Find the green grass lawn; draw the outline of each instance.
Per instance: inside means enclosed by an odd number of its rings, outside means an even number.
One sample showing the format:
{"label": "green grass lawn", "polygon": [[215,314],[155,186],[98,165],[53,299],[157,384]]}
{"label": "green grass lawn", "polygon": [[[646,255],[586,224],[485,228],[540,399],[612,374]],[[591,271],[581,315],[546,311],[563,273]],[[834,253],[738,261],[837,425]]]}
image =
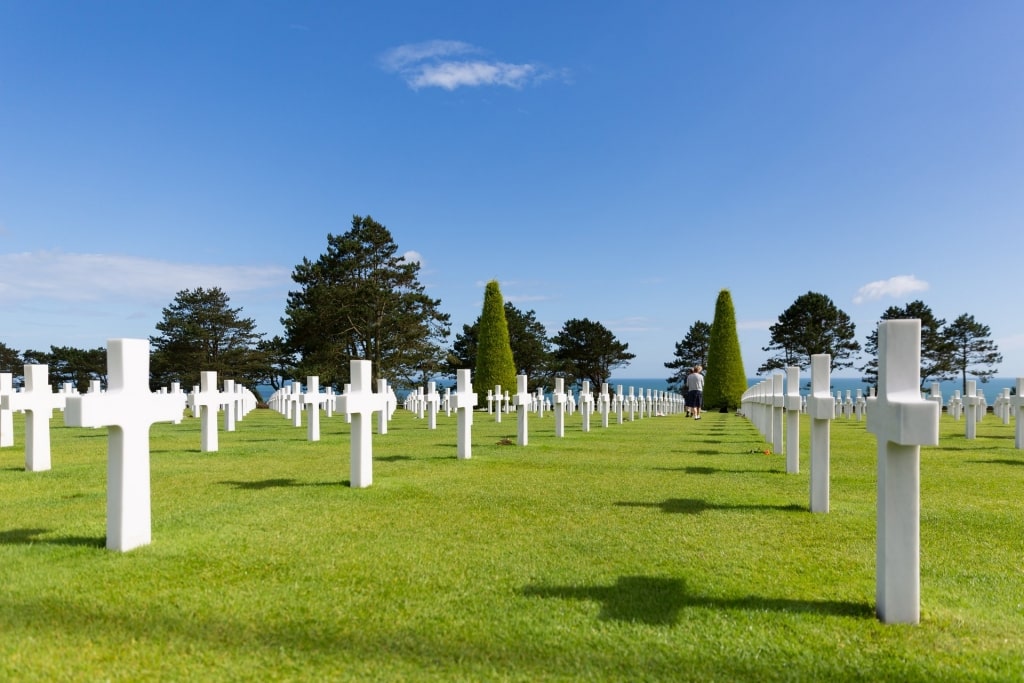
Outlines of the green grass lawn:
{"label": "green grass lawn", "polygon": [[1013,428],[988,415],[972,443],[964,439],[964,423],[943,415],[941,446],[921,449],[921,624],[883,625],[874,617],[876,443],[861,421],[838,419],[832,425],[831,513],[809,514],[809,421],[801,418],[801,474],[786,475],[784,454],[764,455],[766,444],[747,419],[709,412],[699,423],[676,415],[602,428],[596,415],[589,434],[580,432],[580,415],[567,418],[566,438],[555,439],[553,416],[531,417],[529,447],[515,446],[516,420],[476,413],[471,461],[456,460],[455,417],[439,416],[437,430],[399,409],[385,437],[374,437],[374,484],[366,490],[349,489],[349,427],[341,416],[322,420],[322,442],[306,443],[306,432],[278,414],[262,409],[249,414],[234,433],[220,433],[220,452],[201,454],[198,420],[152,428],[153,544],[124,554],[105,550],[106,430],[70,429],[54,418],[52,472],[24,472],[22,417],[16,416],[16,446],[0,453],[0,680],[425,680],[1024,681],[1024,452],[1014,449]]}

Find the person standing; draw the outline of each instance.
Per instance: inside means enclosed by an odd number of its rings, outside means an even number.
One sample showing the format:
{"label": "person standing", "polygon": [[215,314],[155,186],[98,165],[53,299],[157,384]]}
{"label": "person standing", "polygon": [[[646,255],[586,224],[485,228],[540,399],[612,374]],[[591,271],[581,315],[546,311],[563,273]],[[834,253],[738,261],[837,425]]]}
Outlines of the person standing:
{"label": "person standing", "polygon": [[702,398],[704,379],[702,372],[702,366],[696,365],[691,373],[686,378],[687,394],[690,406],[694,419],[701,419]]}

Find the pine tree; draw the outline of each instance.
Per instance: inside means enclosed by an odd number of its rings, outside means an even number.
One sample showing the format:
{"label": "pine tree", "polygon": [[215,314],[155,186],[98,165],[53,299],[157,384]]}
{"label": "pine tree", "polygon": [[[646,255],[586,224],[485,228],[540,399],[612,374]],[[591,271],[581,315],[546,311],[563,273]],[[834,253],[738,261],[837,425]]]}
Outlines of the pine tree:
{"label": "pine tree", "polygon": [[478,395],[478,405],[488,389],[492,389],[497,385],[512,393],[516,392],[516,367],[513,357],[503,300],[498,281],[492,280],[486,284],[482,313],[480,317],[475,371],[472,380]]}
{"label": "pine tree", "polygon": [[740,350],[733,303],[729,290],[722,289],[716,301],[715,314],[711,329],[703,399],[704,409],[725,411],[739,407],[742,394],[746,391],[748,384]]}

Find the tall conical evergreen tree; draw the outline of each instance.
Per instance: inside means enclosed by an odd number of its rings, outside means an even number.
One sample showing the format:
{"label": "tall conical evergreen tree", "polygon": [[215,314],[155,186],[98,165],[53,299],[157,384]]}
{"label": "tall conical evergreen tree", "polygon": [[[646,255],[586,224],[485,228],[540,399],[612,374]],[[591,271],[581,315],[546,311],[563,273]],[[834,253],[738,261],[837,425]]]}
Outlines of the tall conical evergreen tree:
{"label": "tall conical evergreen tree", "polygon": [[482,312],[479,323],[476,365],[472,380],[478,396],[478,405],[482,404],[482,398],[488,390],[500,385],[503,391],[507,390],[514,395],[516,391],[516,367],[511,349],[509,332],[502,295],[497,280],[492,280],[486,284]]}
{"label": "tall conical evergreen tree", "polygon": [[741,398],[748,385],[741,354],[736,325],[734,306],[729,290],[722,289],[716,301],[715,314],[711,329],[703,399],[704,409],[735,409],[739,407]]}

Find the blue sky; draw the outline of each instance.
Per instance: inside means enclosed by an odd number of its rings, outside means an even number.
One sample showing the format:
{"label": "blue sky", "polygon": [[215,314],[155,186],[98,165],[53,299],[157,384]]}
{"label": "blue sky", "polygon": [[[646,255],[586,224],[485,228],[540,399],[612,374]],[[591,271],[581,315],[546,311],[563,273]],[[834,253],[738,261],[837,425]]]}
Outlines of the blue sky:
{"label": "blue sky", "polygon": [[711,322],[719,289],[732,291],[748,375],[767,358],[768,327],[801,293],[824,292],[854,319],[861,342],[887,307],[921,299],[947,321],[967,312],[989,327],[1004,356],[999,376],[1024,376],[1024,272],[1024,3],[1016,2],[255,2],[51,2],[0,0],[0,341],[20,350],[61,345],[95,348],[111,337],[149,337],[177,290],[218,285],[267,334],[278,333],[293,267],[324,252],[327,234],[347,231],[353,214],[371,215],[390,229],[400,249],[421,259],[421,280],[459,330],[479,315],[485,281],[497,279],[507,300],[535,314],[553,335],[567,319],[584,317],[604,323],[638,356],[620,377],[663,377],[675,346],[696,319]]}

